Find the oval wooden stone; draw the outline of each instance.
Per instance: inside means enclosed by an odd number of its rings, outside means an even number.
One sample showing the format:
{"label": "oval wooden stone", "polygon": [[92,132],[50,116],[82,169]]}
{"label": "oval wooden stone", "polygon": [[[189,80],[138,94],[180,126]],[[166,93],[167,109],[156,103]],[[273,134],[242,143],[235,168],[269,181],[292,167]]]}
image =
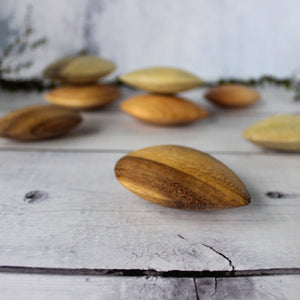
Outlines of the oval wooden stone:
{"label": "oval wooden stone", "polygon": [[72,56],[60,59],[47,67],[44,72],[45,76],[51,79],[69,83],[74,84],[80,84],[91,83],[95,82],[100,78],[114,71],[116,67],[111,61],[95,56],[84,55],[82,56]]}
{"label": "oval wooden stone", "polygon": [[126,74],[120,77],[120,80],[127,84],[137,88],[152,92],[159,93],[175,93],[192,89],[202,84],[202,80],[196,76],[186,71],[180,69],[168,67],[153,67],[139,70]]}
{"label": "oval wooden stone", "polygon": [[50,91],[45,95],[45,99],[50,102],[57,105],[78,109],[92,109],[99,108],[112,102],[118,99],[121,95],[120,90],[114,86],[101,84],[93,84],[95,85],[73,86],[63,86]]}
{"label": "oval wooden stone", "polygon": [[130,153],[123,157],[116,163],[115,170],[116,177],[125,188],[142,198],[154,203],[164,206],[183,209],[200,210],[232,208],[245,205],[250,202],[250,196],[245,186],[235,173],[222,163],[209,155],[191,148],[172,145],[162,145],[141,149]]}
{"label": "oval wooden stone", "polygon": [[0,136],[20,140],[39,140],[51,138],[65,134],[75,127],[81,122],[82,118],[77,112],[61,107],[50,105],[37,105],[23,108],[14,111],[6,115],[0,119]]}
{"label": "oval wooden stone", "polygon": [[264,147],[276,150],[291,151],[300,152],[300,115],[290,114],[280,114],[278,115],[271,116],[254,124],[247,129],[243,133],[243,137],[253,143]]}
{"label": "oval wooden stone", "polygon": [[192,102],[182,98],[171,96],[150,94],[148,95],[141,95],[135,96],[124,101],[120,104],[120,108],[125,112],[134,117],[145,122],[154,124],[159,125],[174,125],[188,123],[205,117],[209,114],[201,107]]}
{"label": "oval wooden stone", "polygon": [[252,89],[242,85],[233,84],[224,85],[215,87],[211,89],[205,94],[205,98],[217,105],[222,107],[233,108],[245,107],[253,104],[259,100],[260,94],[256,91]]}

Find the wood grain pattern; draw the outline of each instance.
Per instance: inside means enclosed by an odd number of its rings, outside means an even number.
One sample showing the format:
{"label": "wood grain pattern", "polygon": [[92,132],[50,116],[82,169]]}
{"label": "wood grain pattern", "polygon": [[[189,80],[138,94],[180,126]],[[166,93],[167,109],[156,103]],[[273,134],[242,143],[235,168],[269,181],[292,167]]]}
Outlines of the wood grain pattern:
{"label": "wood grain pattern", "polygon": [[125,74],[120,77],[121,81],[134,87],[144,90],[157,93],[167,93],[165,94],[181,92],[192,89],[202,84],[202,80],[196,76],[187,71],[171,67],[153,67],[130,72],[132,73]]}
{"label": "wood grain pattern", "polygon": [[296,152],[300,152],[300,115],[292,114],[278,114],[280,115],[275,115],[262,120],[252,125],[243,132],[243,137],[253,143],[268,148],[278,150]]}
{"label": "wood grain pattern", "polygon": [[130,191],[144,199],[159,205],[181,209],[202,210],[231,208],[245,205],[250,202],[250,196],[245,186],[235,173],[219,161],[205,153],[186,147],[171,145],[163,145],[161,146],[155,146],[137,150],[126,155],[117,162],[115,168],[115,174],[120,183]]}
{"label": "wood grain pattern", "polygon": [[222,107],[231,108],[239,108],[248,106],[253,104],[259,100],[260,96],[258,92],[253,89],[246,86],[234,84],[224,85],[215,87],[211,89],[205,94],[205,98],[217,105]]}
{"label": "wood grain pattern", "polygon": [[23,109],[16,110],[6,115],[0,119],[0,136],[3,137],[26,141],[47,139],[63,135],[65,134],[74,128],[81,122],[82,118],[77,112],[51,105],[38,105],[21,108]]}
{"label": "wood grain pattern", "polygon": [[80,56],[71,56],[63,58],[53,63],[46,68],[44,72],[44,75],[49,78],[55,80],[66,82],[73,84],[83,84],[96,82],[100,78],[110,73],[115,70],[116,66],[110,61],[100,57],[87,55]]}
{"label": "wood grain pattern", "polygon": [[[0,236],[0,265],[42,267],[73,268],[128,269],[185,270],[216,270],[223,271],[242,270],[278,268],[300,268],[299,250],[300,244],[299,235],[297,230],[300,226],[299,197],[300,193],[299,174],[300,163],[297,155],[219,154],[215,156],[233,170],[237,170],[237,175],[245,182],[252,197],[251,205],[228,210],[202,212],[177,210],[155,205],[132,194],[122,187],[115,178],[113,166],[122,155],[121,153],[40,152],[2,151],[0,153],[0,197],[1,201]],[[23,200],[26,193],[36,190],[47,192],[48,198],[31,203]],[[272,198],[268,192],[279,192],[280,198]],[[278,167],[278,172],[274,171],[274,165]]]}
{"label": "wood grain pattern", "polygon": [[78,109],[93,109],[102,107],[118,99],[122,95],[119,89],[111,85],[105,84],[95,84],[93,85],[71,86],[63,86],[52,90],[45,95],[45,99],[51,103],[62,106]]}
{"label": "wood grain pattern", "polygon": [[127,99],[120,104],[120,108],[125,112],[134,117],[145,122],[158,125],[173,125],[184,124],[192,122],[203,118],[207,116],[208,114],[203,108],[193,102],[186,100],[187,99],[171,96],[154,95],[140,95]]}

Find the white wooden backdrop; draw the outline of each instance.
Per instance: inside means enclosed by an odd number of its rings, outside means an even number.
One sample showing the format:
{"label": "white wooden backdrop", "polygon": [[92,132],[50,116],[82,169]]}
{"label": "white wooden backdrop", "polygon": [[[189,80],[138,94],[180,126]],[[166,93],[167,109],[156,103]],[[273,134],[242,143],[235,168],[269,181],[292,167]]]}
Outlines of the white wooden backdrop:
{"label": "white wooden backdrop", "polygon": [[29,39],[44,37],[48,38],[48,43],[35,51],[27,51],[21,55],[14,56],[8,61],[12,64],[29,60],[34,62],[33,66],[16,76],[38,76],[47,64],[63,56],[85,49],[111,59],[117,63],[118,67],[116,74],[121,74],[141,67],[157,65],[172,65],[190,70],[207,80],[214,80],[218,78],[231,76],[248,78],[268,74],[279,76],[290,76],[295,69],[300,67],[300,58],[298,49],[300,48],[299,19],[300,4],[299,0],[242,0],[186,0],[70,0],[2,0],[0,4],[0,51],[18,34],[22,33],[24,26],[24,17],[28,5],[32,5],[32,23],[34,31]]}
{"label": "white wooden backdrop", "polygon": [[[300,257],[299,253],[300,239],[299,229],[300,171],[299,155],[268,151],[255,146],[242,139],[241,133],[250,124],[271,114],[282,112],[300,113],[300,104],[292,100],[293,93],[282,88],[267,87],[259,89],[263,99],[254,106],[246,109],[226,110],[216,108],[203,100],[204,88],[183,94],[189,98],[207,108],[211,114],[209,118],[190,125],[177,127],[160,127],[143,124],[119,111],[118,102],[104,110],[83,113],[84,123],[67,136],[47,141],[27,143],[0,139],[0,293],[7,299],[53,299],[54,295],[62,299],[161,299],[297,299],[299,292]],[[208,152],[234,170],[248,187],[252,200],[251,205],[234,209],[205,212],[182,211],[158,206],[143,200],[124,189],[115,178],[113,170],[117,160],[129,151],[147,146],[167,143],[184,145]],[[0,116],[16,108],[31,104],[43,103],[43,95],[38,93],[14,93],[0,92]],[[123,88],[123,99],[138,92]]]}

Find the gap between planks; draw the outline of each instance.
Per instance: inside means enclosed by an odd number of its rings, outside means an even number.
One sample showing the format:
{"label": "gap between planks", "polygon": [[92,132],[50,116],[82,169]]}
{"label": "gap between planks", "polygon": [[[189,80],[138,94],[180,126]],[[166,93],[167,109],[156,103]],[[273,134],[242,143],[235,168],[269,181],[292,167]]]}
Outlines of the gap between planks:
{"label": "gap between planks", "polygon": [[[66,153],[116,153],[125,154],[137,150],[135,149],[67,149],[61,148],[63,149],[49,148],[32,148],[32,149],[17,147],[11,147],[7,148],[0,148],[0,152],[43,152]],[[251,151],[225,151],[206,150],[202,152],[214,155],[224,154],[222,155],[254,155],[258,156],[260,155],[277,156],[281,156],[287,154],[290,156],[296,156],[300,154],[297,152],[286,152],[274,151],[262,150],[261,152]]]}
{"label": "gap between planks", "polygon": [[64,275],[83,276],[81,275],[94,276],[114,276],[137,277],[151,276],[155,277],[190,278],[201,278],[205,277],[224,278],[240,277],[263,276],[271,276],[294,275],[300,275],[300,268],[281,268],[263,269],[243,270],[221,271],[182,271],[178,270],[164,271],[159,271],[152,269],[99,269],[77,268],[73,269],[67,268],[40,268],[16,266],[0,266],[0,273],[30,274]]}

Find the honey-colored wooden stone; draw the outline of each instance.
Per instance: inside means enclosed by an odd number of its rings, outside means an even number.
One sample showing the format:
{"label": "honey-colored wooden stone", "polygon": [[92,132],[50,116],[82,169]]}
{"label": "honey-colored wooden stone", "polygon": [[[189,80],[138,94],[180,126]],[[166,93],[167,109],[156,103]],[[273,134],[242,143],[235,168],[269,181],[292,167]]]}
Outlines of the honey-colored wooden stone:
{"label": "honey-colored wooden stone", "polygon": [[111,85],[97,84],[92,85],[76,86],[63,86],[50,91],[45,95],[45,99],[49,102],[58,105],[78,109],[92,109],[99,108],[112,102],[118,99],[122,95],[119,89]]}
{"label": "honey-colored wooden stone", "polygon": [[72,84],[83,84],[96,82],[98,79],[107,75],[114,71],[116,67],[111,61],[95,56],[84,55],[82,56],[72,56],[60,59],[47,67],[44,72],[45,76],[51,79],[60,81]]}
{"label": "honey-colored wooden stone", "polygon": [[205,117],[209,114],[201,107],[192,102],[182,98],[171,96],[152,94],[148,94],[146,95],[141,95],[135,96],[124,101],[120,104],[120,108],[125,112],[134,117],[145,122],[158,125],[173,125],[189,123]]}
{"label": "honey-colored wooden stone", "polygon": [[260,94],[256,91],[248,87],[242,85],[234,84],[224,85],[215,87],[211,89],[205,94],[205,98],[217,105],[222,107],[231,108],[236,108],[249,106],[253,104],[259,100]]}
{"label": "honey-colored wooden stone", "polygon": [[264,147],[276,150],[291,151],[300,152],[300,115],[292,114],[280,114],[271,116],[254,124],[247,129],[243,133],[243,137],[253,143]]}
{"label": "honey-colored wooden stone", "polygon": [[142,149],[132,152],[123,157],[116,163],[115,170],[116,177],[125,188],[142,198],[154,203],[164,206],[183,209],[200,210],[232,208],[245,205],[250,202],[250,196],[245,186],[235,173],[222,163],[209,155],[191,148],[172,145],[162,145]]}
{"label": "honey-colored wooden stone", "polygon": [[180,69],[168,67],[153,67],[139,70],[126,74],[120,77],[120,80],[127,84],[140,89],[152,92],[159,93],[175,93],[192,89],[202,84],[202,80],[196,76],[186,71]]}
{"label": "honey-colored wooden stone", "polygon": [[65,134],[77,126],[81,122],[82,118],[77,112],[61,107],[50,105],[35,105],[16,110],[6,115],[0,119],[0,136],[3,137],[19,140],[39,140],[51,138]]}

